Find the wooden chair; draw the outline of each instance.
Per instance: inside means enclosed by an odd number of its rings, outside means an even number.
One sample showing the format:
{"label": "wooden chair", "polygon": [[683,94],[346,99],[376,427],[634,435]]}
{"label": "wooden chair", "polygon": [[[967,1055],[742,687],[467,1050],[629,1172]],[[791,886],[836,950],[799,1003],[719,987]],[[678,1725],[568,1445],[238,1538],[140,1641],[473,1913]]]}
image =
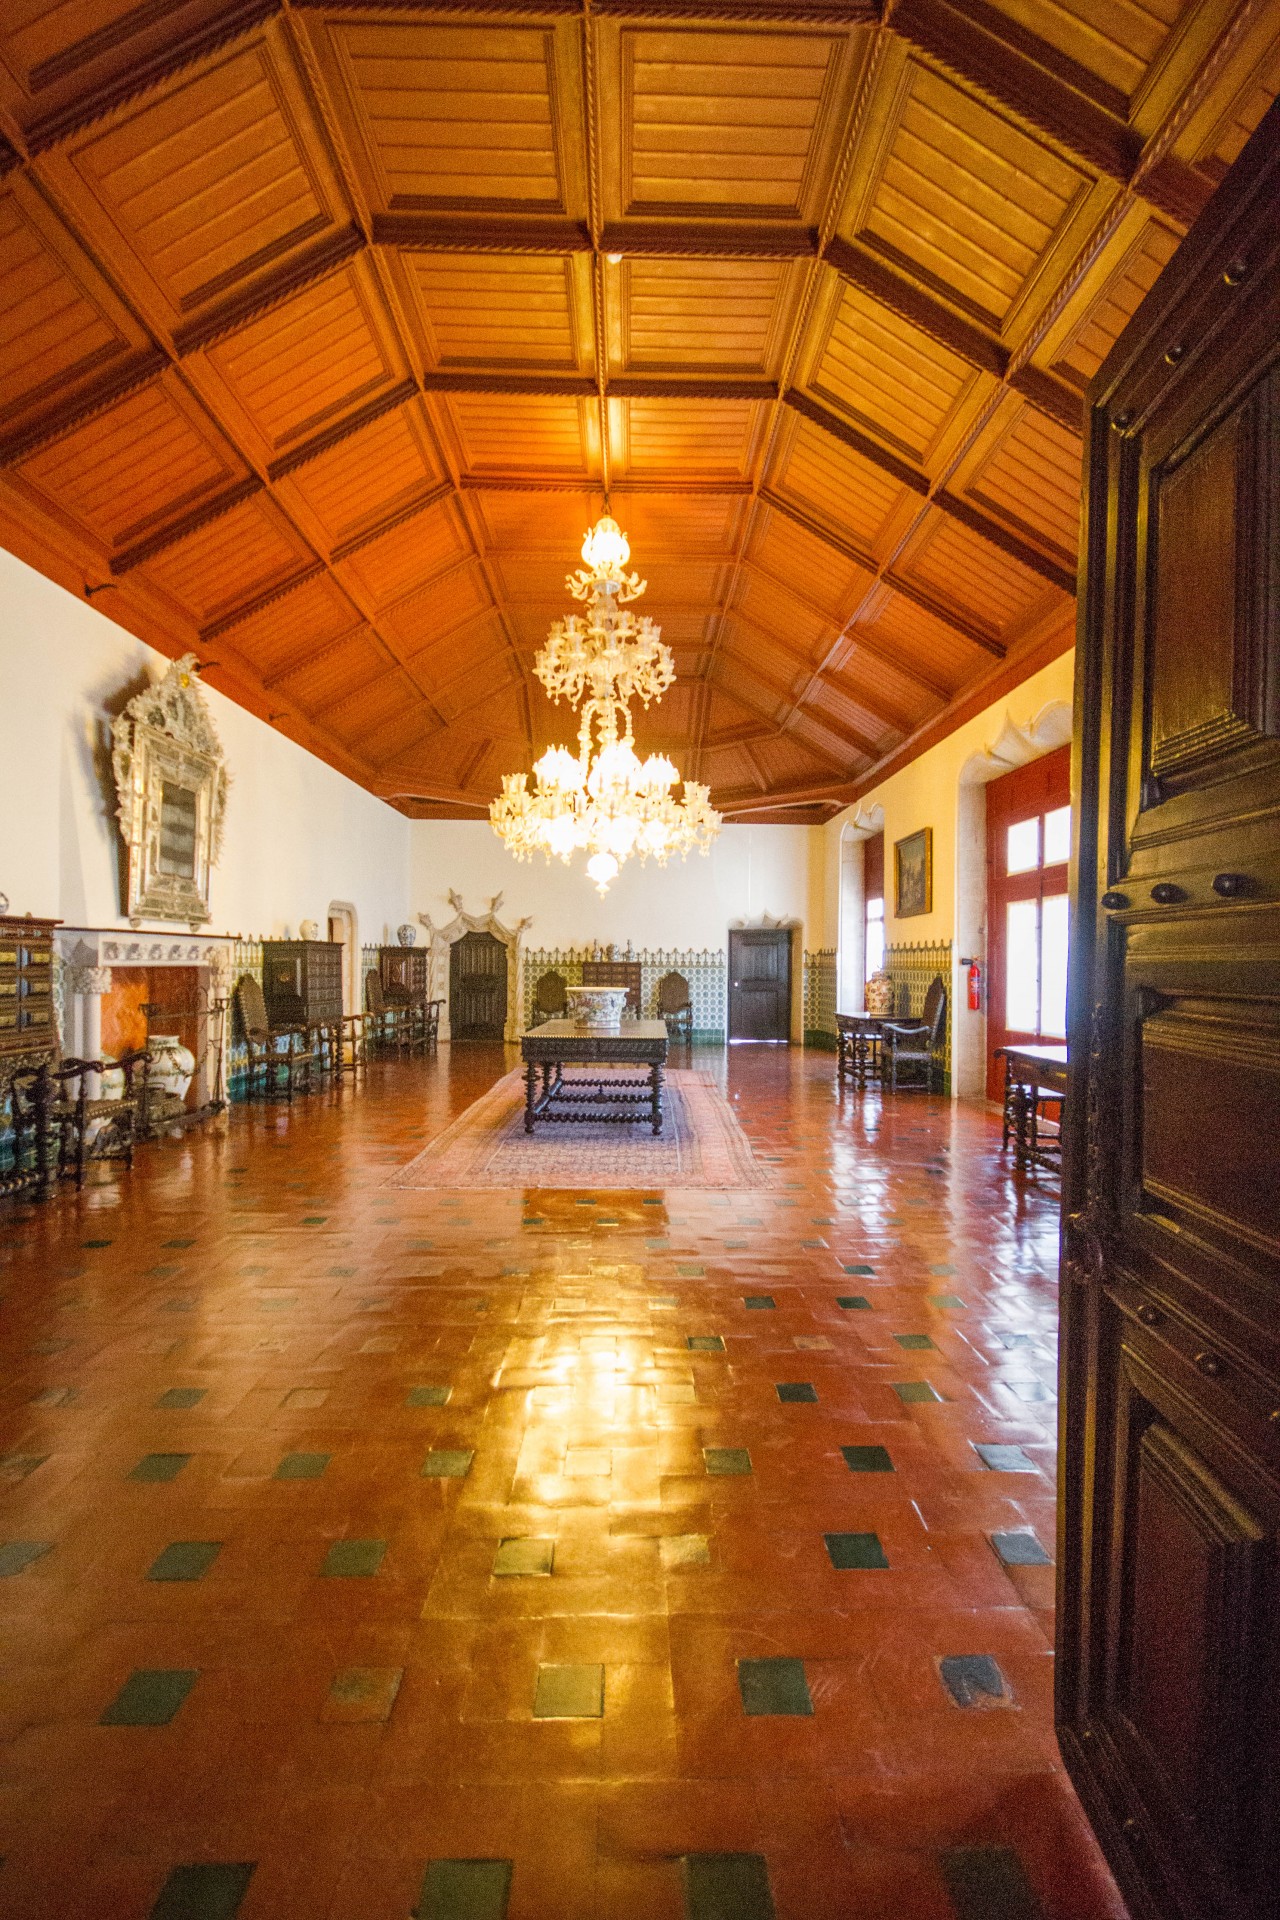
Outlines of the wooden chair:
{"label": "wooden chair", "polygon": [[533,1007],[533,1024],[537,1025],[549,1020],[565,1016],[567,1008],[566,983],[559,973],[553,970],[543,974],[536,983]]}
{"label": "wooden chair", "polygon": [[365,975],[366,1043],[380,1051],[392,1049],[399,1055],[410,1049],[414,1043],[414,1009],[410,1004],[388,1003],[380,973],[370,968]]}
{"label": "wooden chair", "polygon": [[670,971],[660,979],[657,989],[657,1011],[664,1020],[669,1032],[684,1038],[687,1044],[692,1044],[693,1014],[690,990],[687,980],[679,972]]}
{"label": "wooden chair", "polygon": [[[936,976],[928,988],[920,1021],[884,1021],[881,1030],[881,1078],[894,1091],[898,1091],[900,1070],[905,1067],[910,1071],[903,1088],[920,1086],[931,1093],[936,1054],[945,1028],[947,1004],[947,991],[941,977]],[[919,1072],[920,1078],[909,1077]]]}
{"label": "wooden chair", "polygon": [[[276,1091],[279,1071],[283,1068],[286,1099],[292,1100],[296,1085],[301,1081],[303,1090],[310,1092],[315,1055],[306,1044],[306,1031],[300,1025],[289,1023],[273,1027],[269,1023],[261,985],[255,977],[245,974],[236,983],[234,997],[249,1056],[248,1082],[251,1094],[256,1080],[261,1074],[264,1094]],[[284,1051],[278,1045],[282,1039],[285,1043]]]}

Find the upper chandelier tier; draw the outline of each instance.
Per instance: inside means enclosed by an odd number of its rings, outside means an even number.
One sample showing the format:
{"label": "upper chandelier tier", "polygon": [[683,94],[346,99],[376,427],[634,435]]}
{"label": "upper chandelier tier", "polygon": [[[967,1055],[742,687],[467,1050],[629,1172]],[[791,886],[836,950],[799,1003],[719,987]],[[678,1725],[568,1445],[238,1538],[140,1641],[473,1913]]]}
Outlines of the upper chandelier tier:
{"label": "upper chandelier tier", "polygon": [[489,808],[494,829],[518,860],[540,851],[568,861],[578,849],[588,852],[587,870],[602,896],[627,858],[654,856],[662,865],[674,851],[683,857],[693,846],[705,852],[723,824],[704,785],[685,779],[681,799],[674,797],[680,773],[666,755],[637,756],[629,700],[659,701],[675,677],[673,658],[651,618],[624,609],[645,591],[646,581],[625,570],[631,554],[625,534],[607,512],[585,536],[581,553],[585,566],[567,577],[567,588],[587,609],[554,621],[534,669],[551,698],[581,709],[577,755],[564,746],[550,747],[533,769],[533,788],[526,774],[504,775],[502,793]]}

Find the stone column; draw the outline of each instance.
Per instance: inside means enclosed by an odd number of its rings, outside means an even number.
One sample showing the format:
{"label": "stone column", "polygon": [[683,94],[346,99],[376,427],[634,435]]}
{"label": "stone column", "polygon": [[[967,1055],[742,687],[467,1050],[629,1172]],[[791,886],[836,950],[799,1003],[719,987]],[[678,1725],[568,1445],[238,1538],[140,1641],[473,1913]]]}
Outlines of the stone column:
{"label": "stone column", "polygon": [[[112,986],[112,971],[110,967],[91,965],[68,967],[65,971],[66,989],[71,1005],[71,1028],[80,1057],[90,1060],[100,1060],[102,1049],[101,1018],[101,999]],[[85,1075],[86,1094],[89,1099],[98,1099],[101,1093],[101,1077],[96,1071]]]}

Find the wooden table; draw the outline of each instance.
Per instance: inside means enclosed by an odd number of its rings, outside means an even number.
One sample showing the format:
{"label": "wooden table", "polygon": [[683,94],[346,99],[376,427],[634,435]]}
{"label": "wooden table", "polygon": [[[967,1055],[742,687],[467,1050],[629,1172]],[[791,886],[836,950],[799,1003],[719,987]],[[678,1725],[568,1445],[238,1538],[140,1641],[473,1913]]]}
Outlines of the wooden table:
{"label": "wooden table", "polygon": [[[569,1019],[555,1019],[523,1032],[520,1044],[526,1073],[525,1131],[532,1134],[536,1120],[585,1123],[635,1124],[648,1120],[655,1136],[661,1131],[663,1070],[668,1053],[668,1033],[663,1020],[623,1020],[614,1032],[601,1031]],[[625,1078],[584,1075],[565,1080],[565,1066],[616,1066],[633,1064],[646,1070],[639,1076]]]}
{"label": "wooden table", "polygon": [[881,1016],[864,1012],[836,1013],[838,1048],[838,1079],[842,1081],[850,1072],[860,1084],[865,1084],[868,1073],[877,1067],[883,1024],[894,1016]]}
{"label": "wooden table", "polygon": [[1015,1146],[1015,1163],[1020,1172],[1037,1165],[1059,1171],[1061,1162],[1060,1131],[1050,1136],[1040,1135],[1040,1102],[1046,1096],[1062,1103],[1065,1099],[1068,1056],[1066,1045],[1027,1044],[1002,1046],[996,1053],[1005,1060],[1005,1088],[1002,1137],[1002,1147],[1007,1149],[1011,1135]]}

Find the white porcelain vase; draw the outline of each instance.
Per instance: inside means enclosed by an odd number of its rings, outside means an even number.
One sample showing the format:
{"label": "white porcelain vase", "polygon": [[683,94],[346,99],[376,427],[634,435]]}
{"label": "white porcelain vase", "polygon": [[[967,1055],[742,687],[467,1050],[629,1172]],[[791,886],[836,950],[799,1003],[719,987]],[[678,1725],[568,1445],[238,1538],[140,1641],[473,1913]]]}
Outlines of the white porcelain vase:
{"label": "white porcelain vase", "polygon": [[149,1086],[171,1095],[180,1101],[185,1099],[195,1068],[195,1057],[177,1035],[153,1035],[148,1038],[147,1049],[150,1058]]}
{"label": "white porcelain vase", "polygon": [[571,1017],[580,1024],[594,1031],[615,1032],[619,1030],[622,1013],[627,997],[627,989],[623,987],[589,986],[568,986],[565,991]]}

